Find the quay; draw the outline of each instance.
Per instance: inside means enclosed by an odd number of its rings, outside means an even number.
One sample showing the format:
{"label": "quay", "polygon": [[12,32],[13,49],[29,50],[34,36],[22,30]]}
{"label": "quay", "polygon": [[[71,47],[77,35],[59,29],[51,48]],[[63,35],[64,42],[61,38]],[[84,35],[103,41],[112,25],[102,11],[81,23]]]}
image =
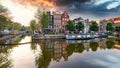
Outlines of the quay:
{"label": "quay", "polygon": [[0,38],[0,44],[11,44],[18,40],[22,35],[23,34],[19,34],[17,35],[9,35],[1,37]]}
{"label": "quay", "polygon": [[61,39],[74,40],[80,40],[78,39],[82,40],[83,38],[83,40],[88,39],[99,38],[104,37],[108,37],[104,35],[105,36],[101,35],[97,35],[83,34],[70,34],[66,35],[62,34],[54,35],[47,35],[37,34],[33,34],[32,37],[32,39],[38,39],[42,40],[47,39]]}
{"label": "quay", "polygon": [[32,34],[32,39],[38,39],[42,40],[47,39],[65,39],[66,37],[67,36],[62,34],[54,35],[46,35],[38,34],[34,34],[33,36]]}

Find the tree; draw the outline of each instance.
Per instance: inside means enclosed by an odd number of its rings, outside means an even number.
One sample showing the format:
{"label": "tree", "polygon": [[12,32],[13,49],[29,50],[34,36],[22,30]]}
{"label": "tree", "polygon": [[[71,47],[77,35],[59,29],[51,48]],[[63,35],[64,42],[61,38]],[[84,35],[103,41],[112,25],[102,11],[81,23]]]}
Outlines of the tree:
{"label": "tree", "polygon": [[3,14],[8,12],[8,9],[4,7],[4,6],[0,4],[0,14]]}
{"label": "tree", "polygon": [[120,32],[120,24],[118,27],[118,32]]}
{"label": "tree", "polygon": [[99,26],[98,25],[96,22],[97,21],[92,21],[92,24],[91,24],[89,29],[92,31],[98,31],[99,30]]}
{"label": "tree", "polygon": [[83,43],[79,43],[81,44],[76,44],[76,51],[80,53],[82,53],[85,49]]}
{"label": "tree", "polygon": [[74,31],[75,27],[72,21],[70,19],[65,26],[67,30],[72,31]]}
{"label": "tree", "polygon": [[114,42],[113,40],[107,40],[106,43],[107,48],[109,49],[114,48],[115,43]]}
{"label": "tree", "polygon": [[75,49],[75,44],[68,44],[70,45],[66,47],[66,51],[68,56],[72,55],[74,53]]}
{"label": "tree", "polygon": [[50,24],[48,23],[50,22],[48,12],[43,11],[38,8],[37,12],[35,16],[37,18],[38,22],[39,25],[43,33],[44,29],[45,28]]}
{"label": "tree", "polygon": [[26,30],[26,27],[25,26],[21,26],[21,31]]}
{"label": "tree", "polygon": [[5,16],[1,15],[0,16],[0,29],[4,29],[6,27],[6,23],[7,19]]}
{"label": "tree", "polygon": [[0,30],[8,29],[11,30],[12,29],[17,30],[21,30],[22,26],[22,25],[18,23],[14,23],[10,18],[8,9],[5,7],[1,5],[0,6]]}
{"label": "tree", "polygon": [[35,20],[31,20],[30,25],[30,30],[34,31],[36,28],[36,21]]}
{"label": "tree", "polygon": [[78,22],[76,26],[76,29],[80,31],[82,31],[84,28],[84,24],[82,22]]}
{"label": "tree", "polygon": [[120,32],[120,25],[115,27],[115,31]]}
{"label": "tree", "polygon": [[106,30],[109,31],[114,31],[114,28],[111,22],[107,22]]}
{"label": "tree", "polygon": [[90,46],[92,51],[97,51],[97,49],[99,45],[97,42],[90,42]]}

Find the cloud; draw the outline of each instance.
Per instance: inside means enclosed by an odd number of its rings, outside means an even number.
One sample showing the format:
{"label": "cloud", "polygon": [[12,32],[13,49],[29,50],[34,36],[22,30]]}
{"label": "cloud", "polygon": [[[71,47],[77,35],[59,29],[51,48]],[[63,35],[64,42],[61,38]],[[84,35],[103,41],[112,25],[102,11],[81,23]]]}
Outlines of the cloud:
{"label": "cloud", "polygon": [[105,18],[119,16],[120,12],[119,13],[120,9],[120,0],[56,0],[56,6],[61,7],[62,10],[63,8],[73,15],[74,14],[76,14],[80,16],[88,17],[91,18],[89,17],[100,19],[104,19]]}
{"label": "cloud", "polygon": [[113,0],[97,0],[99,1],[95,1],[94,4],[96,5],[100,5],[105,3],[108,2],[115,1]]}
{"label": "cloud", "polygon": [[[89,17],[90,19],[90,17],[99,19],[108,17],[112,16],[111,17],[119,16],[120,12],[120,0],[10,0],[13,1],[18,3],[18,2],[25,5],[29,5],[30,4],[34,6],[38,6],[45,7],[43,6],[47,7],[46,6],[50,9],[53,9],[54,8],[61,11],[62,10],[68,11],[71,15],[75,15],[73,14],[77,15],[76,14],[80,16]],[[5,0],[1,0],[3,1]]]}
{"label": "cloud", "polygon": [[113,9],[118,7],[119,5],[120,7],[120,2],[114,2],[110,4],[105,8],[109,9]]}

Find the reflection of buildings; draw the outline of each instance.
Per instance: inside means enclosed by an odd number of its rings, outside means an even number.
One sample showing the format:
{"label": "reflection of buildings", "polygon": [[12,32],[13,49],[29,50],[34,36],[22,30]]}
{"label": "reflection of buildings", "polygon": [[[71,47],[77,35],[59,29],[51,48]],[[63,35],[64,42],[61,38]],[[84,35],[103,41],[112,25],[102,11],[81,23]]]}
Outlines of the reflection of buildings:
{"label": "reflection of buildings", "polygon": [[55,61],[59,62],[63,57],[66,62],[68,60],[68,56],[72,55],[74,52],[81,53],[85,51],[96,51],[102,49],[108,49],[106,48],[111,49],[114,47],[114,43],[112,42],[112,44],[108,44],[108,42],[111,43],[111,41],[109,41],[109,39],[100,38],[100,39],[85,40],[78,40],[78,43],[77,40],[71,40],[76,42],[72,43],[70,43],[68,39],[67,42],[68,40],[68,44],[65,40],[47,40],[40,42],[42,46],[41,47],[43,52],[45,50],[46,51],[45,54],[49,53],[47,54],[50,55],[46,58],[53,59],[53,61]]}
{"label": "reflection of buildings", "polygon": [[114,48],[120,50],[120,45],[115,45]]}
{"label": "reflection of buildings", "polygon": [[67,53],[65,49],[66,49],[67,45],[65,41],[63,41],[57,40],[59,41],[51,40],[53,41],[48,40],[44,42],[46,43],[42,46],[44,46],[47,51],[48,49],[49,54],[50,53],[52,59],[53,57],[53,60],[58,61],[56,62],[61,61],[59,60],[63,57],[66,62],[68,58],[68,57]]}
{"label": "reflection of buildings", "polygon": [[100,38],[99,42],[98,43],[100,48],[102,49],[106,49],[107,45],[106,47],[106,39],[104,38]]}
{"label": "reflection of buildings", "polygon": [[59,61],[61,59],[62,55],[62,49],[60,43],[57,41],[55,41],[53,49],[54,49],[53,54],[54,52],[53,59],[54,60]]}

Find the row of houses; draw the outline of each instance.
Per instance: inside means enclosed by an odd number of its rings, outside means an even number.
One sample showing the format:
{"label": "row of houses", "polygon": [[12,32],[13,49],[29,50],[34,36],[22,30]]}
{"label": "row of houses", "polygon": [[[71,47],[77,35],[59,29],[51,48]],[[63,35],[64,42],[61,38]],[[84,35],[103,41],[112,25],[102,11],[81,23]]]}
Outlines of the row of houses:
{"label": "row of houses", "polygon": [[[50,22],[47,28],[45,28],[45,31],[48,32],[63,33],[66,31],[65,26],[66,25],[68,20],[70,20],[70,16],[69,16],[68,12],[64,11],[63,13],[56,11],[58,12],[48,12],[49,16]],[[78,18],[76,18],[71,21],[73,21],[75,25],[80,21],[83,22],[84,26],[85,26],[84,31],[84,33],[88,33],[89,31],[90,22],[89,19],[84,19],[80,17]]]}
{"label": "row of houses", "polygon": [[111,22],[114,27],[117,28],[120,24],[120,17],[115,17],[117,18],[111,18],[106,20],[104,19],[105,20],[100,20],[99,24],[100,28],[99,27],[100,30],[98,31],[102,32],[106,32],[106,28],[107,22]]}
{"label": "row of houses", "polygon": [[76,26],[78,22],[82,22],[84,25],[84,30],[83,28],[84,33],[89,33],[89,29],[90,23],[89,19],[84,19],[80,17],[79,18],[75,18],[73,21],[73,22],[75,25]]}
{"label": "row of houses", "polygon": [[70,17],[66,11],[65,11],[62,13],[57,11],[55,12],[48,12],[49,16],[50,22],[47,28],[44,29],[48,32],[50,32],[61,33],[65,31],[65,26],[67,22],[70,18]]}
{"label": "row of houses", "polygon": [[[113,18],[101,20],[98,22],[97,22],[99,26],[99,32],[107,32],[106,28],[107,24],[107,22],[111,22],[114,28],[117,29],[118,26],[120,26],[120,17],[115,17],[117,18]],[[75,25],[80,21],[85,25],[83,26],[85,26],[83,31],[85,32],[83,33],[89,33],[89,28],[91,24],[91,21],[88,19],[84,19],[80,17],[73,20],[73,21]]]}
{"label": "row of houses", "polygon": [[[55,12],[51,12],[49,11],[48,13],[50,21],[50,22],[47,28],[45,28],[46,33],[50,32],[59,33],[64,33],[66,31],[65,26],[66,25],[68,20],[70,20],[70,17],[67,11],[61,12],[57,11]],[[106,32],[106,22],[110,21],[111,22],[112,22],[114,26],[117,26],[120,21],[120,17],[116,17],[118,18],[113,18],[106,20],[101,20],[98,22],[99,26],[99,32]],[[75,25],[76,25],[80,20],[84,25],[85,26],[83,31],[85,32],[83,33],[89,33],[89,28],[91,24],[91,21],[88,19],[84,19],[80,17],[78,18],[76,18],[72,20]]]}

